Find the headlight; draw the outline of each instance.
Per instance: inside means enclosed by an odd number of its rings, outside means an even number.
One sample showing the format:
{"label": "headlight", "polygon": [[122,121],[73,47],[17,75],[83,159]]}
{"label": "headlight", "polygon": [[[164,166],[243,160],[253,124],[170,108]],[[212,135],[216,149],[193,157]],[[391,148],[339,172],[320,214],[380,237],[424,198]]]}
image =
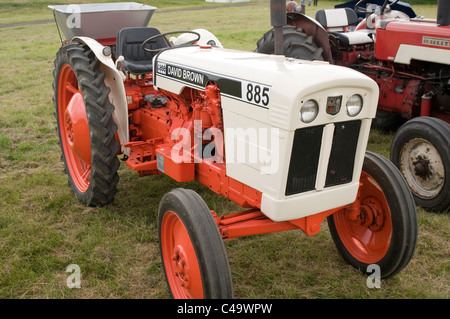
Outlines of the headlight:
{"label": "headlight", "polygon": [[318,105],[316,101],[311,99],[311,100],[306,101],[302,106],[300,110],[300,117],[301,121],[305,123],[309,123],[313,121],[316,117],[318,113]]}
{"label": "headlight", "polygon": [[362,109],[363,103],[362,97],[360,95],[356,94],[354,95],[352,95],[347,102],[346,107],[346,111],[349,116],[353,117],[359,114]]}

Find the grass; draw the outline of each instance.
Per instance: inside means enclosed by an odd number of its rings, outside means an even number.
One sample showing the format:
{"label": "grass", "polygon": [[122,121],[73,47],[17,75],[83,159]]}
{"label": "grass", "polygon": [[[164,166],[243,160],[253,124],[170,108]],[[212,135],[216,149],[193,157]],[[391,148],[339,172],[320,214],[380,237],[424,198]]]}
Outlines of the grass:
{"label": "grass", "polygon": [[[57,299],[80,298],[169,298],[159,255],[156,216],[160,198],[173,187],[189,187],[199,192],[211,209],[220,214],[236,211],[240,208],[195,183],[178,184],[164,175],[140,178],[123,164],[119,171],[120,179],[117,196],[113,204],[102,208],[86,208],[78,202],[67,185],[54,128],[52,97],[52,78],[53,60],[59,47],[59,39],[54,23],[0,28],[0,59],[4,61],[0,78],[0,298],[53,298]],[[366,299],[403,298],[407,299],[426,298],[448,299],[450,295],[449,257],[450,253],[450,223],[448,214],[430,213],[418,208],[419,228],[419,240],[415,255],[410,264],[398,276],[382,282],[382,289],[367,289],[365,276],[344,262],[335,248],[325,221],[319,234],[309,237],[298,231],[261,235],[229,241],[226,245],[232,271],[236,298],[341,298]],[[207,4],[200,0],[189,1],[189,6],[214,6],[214,10],[196,12],[186,10],[181,12],[169,11],[185,6],[187,1],[153,1],[149,2],[167,12],[153,15],[151,23],[164,31],[185,28],[205,28],[216,34],[226,47],[253,51],[257,40],[269,27],[269,15],[267,2],[247,9]],[[52,19],[51,12],[45,7],[51,2],[39,1],[1,2],[0,7],[0,24]],[[373,130],[370,137],[369,149],[388,157],[392,135]],[[69,289],[66,284],[68,274],[65,269],[71,264],[79,264],[81,271],[81,289]],[[332,7],[333,2],[319,1],[320,6]]]}

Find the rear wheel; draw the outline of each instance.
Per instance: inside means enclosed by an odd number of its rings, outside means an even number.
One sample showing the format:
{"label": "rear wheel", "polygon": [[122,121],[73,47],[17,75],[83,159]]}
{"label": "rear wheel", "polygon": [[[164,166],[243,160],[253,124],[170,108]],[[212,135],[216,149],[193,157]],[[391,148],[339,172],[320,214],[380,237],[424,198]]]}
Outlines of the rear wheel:
{"label": "rear wheel", "polygon": [[430,210],[439,211],[448,211],[450,206],[450,125],[440,119],[428,117],[419,117],[410,120],[403,125],[396,133],[392,142],[391,149],[391,160],[399,169],[405,178],[409,186],[418,205]]}
{"label": "rear wheel", "polygon": [[351,205],[328,217],[328,223],[332,237],[338,249],[346,261],[357,268],[365,272],[370,264],[377,264],[381,271],[381,278],[388,278],[400,272],[409,262],[415,250],[418,228],[416,211],[413,198],[407,185],[397,168],[385,158],[376,154],[367,151],[360,180],[360,187],[357,201],[359,201],[359,210],[353,210]]}
{"label": "rear wheel", "polygon": [[380,130],[385,132],[396,131],[400,126],[406,122],[406,119],[402,118],[401,115],[381,110],[377,110],[376,115],[376,116],[372,121],[372,127]]}
{"label": "rear wheel", "polygon": [[[322,54],[324,49],[318,47],[315,43],[312,36],[307,36],[303,30],[294,26],[283,26],[284,46],[284,55],[287,57],[309,60],[323,60]],[[274,47],[274,28],[265,33],[263,37],[257,42],[257,47],[255,52],[267,54],[273,54],[275,50]]]}
{"label": "rear wheel", "polygon": [[224,244],[215,220],[203,199],[195,191],[179,188],[172,191],[163,196],[159,208],[158,225],[161,255],[167,282],[172,296],[177,299],[225,299],[233,297],[232,277]]}
{"label": "rear wheel", "polygon": [[65,170],[68,175],[69,183],[79,200],[84,204],[90,206],[106,205],[112,201],[116,192],[118,177],[117,171],[119,166],[119,161],[116,155],[119,145],[115,137],[117,126],[111,117],[115,107],[109,102],[108,95],[110,91],[104,83],[105,74],[100,71],[100,64],[91,50],[85,45],[78,43],[71,43],[64,46],[58,51],[55,62],[53,89],[54,93],[55,115],[57,123],[57,130],[62,154],[61,158],[65,165]]}

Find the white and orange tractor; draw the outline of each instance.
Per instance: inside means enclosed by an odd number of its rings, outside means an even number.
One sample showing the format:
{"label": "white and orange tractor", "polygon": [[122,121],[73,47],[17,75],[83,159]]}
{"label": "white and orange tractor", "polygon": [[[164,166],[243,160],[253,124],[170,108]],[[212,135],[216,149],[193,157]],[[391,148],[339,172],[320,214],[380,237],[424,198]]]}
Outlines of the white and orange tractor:
{"label": "white and orange tractor", "polygon": [[242,212],[218,216],[195,191],[179,187],[167,192],[160,201],[158,216],[159,243],[164,271],[170,292],[176,298],[233,298],[232,278],[224,241],[241,236],[300,229],[307,235],[317,234],[325,218],[338,250],[346,261],[365,272],[370,265],[377,264],[382,279],[400,273],[413,257],[417,238],[417,219],[415,203],[407,184],[397,168],[384,157],[366,150],[372,120],[376,113],[379,91],[377,83],[365,75],[352,69],[326,63],[223,48],[219,40],[207,30],[179,31],[161,34],[156,28],[147,26],[155,7],[136,3],[112,3],[51,6],[60,31],[64,36],[54,64],[54,102],[58,136],[69,184],[79,200],[90,207],[111,204],[117,191],[119,156],[140,176],[164,174],[179,182],[195,181],[242,207]]}

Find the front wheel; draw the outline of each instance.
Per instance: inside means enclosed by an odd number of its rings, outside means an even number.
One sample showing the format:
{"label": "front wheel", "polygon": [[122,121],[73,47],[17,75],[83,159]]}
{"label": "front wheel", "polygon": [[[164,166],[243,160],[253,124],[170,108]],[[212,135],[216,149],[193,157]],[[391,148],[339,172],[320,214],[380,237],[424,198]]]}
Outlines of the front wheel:
{"label": "front wheel", "polygon": [[411,190],[417,204],[428,210],[437,211],[447,211],[450,207],[450,125],[440,119],[429,117],[418,117],[408,121],[398,130],[393,139],[391,147],[391,160],[399,169],[405,178]]}
{"label": "front wheel", "polygon": [[159,207],[158,226],[162,262],[170,292],[175,299],[226,299],[233,298],[233,290],[231,273],[224,244],[213,215],[203,200],[195,191],[180,188],[175,189],[163,196]]}
{"label": "front wheel", "polygon": [[392,277],[403,269],[409,262],[413,255],[416,245],[418,229],[416,209],[413,198],[407,184],[396,167],[385,158],[375,153],[367,152],[365,158],[361,175],[359,193],[356,201],[357,205],[350,205],[328,217],[328,223],[331,235],[339,251],[347,262],[365,272],[370,264],[377,264],[381,269],[381,278]]}

